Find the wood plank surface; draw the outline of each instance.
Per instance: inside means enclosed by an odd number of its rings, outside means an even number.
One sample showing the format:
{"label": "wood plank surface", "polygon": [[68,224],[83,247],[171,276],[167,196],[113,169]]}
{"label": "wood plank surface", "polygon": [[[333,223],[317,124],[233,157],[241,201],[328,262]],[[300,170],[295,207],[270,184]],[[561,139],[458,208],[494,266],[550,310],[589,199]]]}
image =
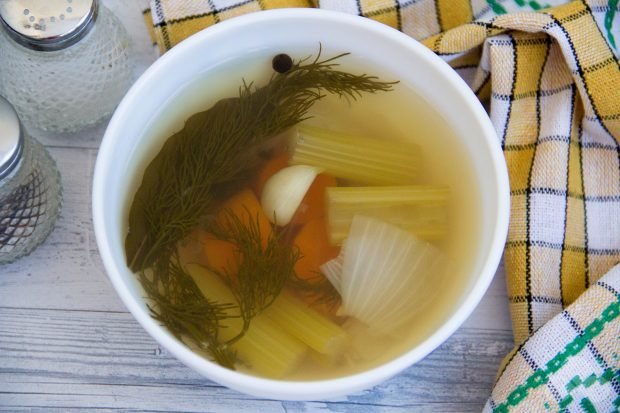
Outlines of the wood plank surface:
{"label": "wood plank surface", "polygon": [[78,411],[95,407],[103,410],[200,412],[207,411],[391,411],[396,409],[434,407],[446,411],[479,411],[491,387],[499,361],[512,347],[511,332],[486,329],[461,329],[428,357],[396,377],[377,387],[345,398],[324,402],[303,403],[260,400],[227,389],[208,381],[184,366],[156,344],[127,312],[20,308],[0,307],[0,411],[9,412],[29,408],[40,411],[50,408]]}
{"label": "wood plank surface", "polygon": [[[295,402],[257,399],[225,388],[206,379],[180,363],[157,344],[135,321],[118,298],[106,276],[98,254],[92,226],[90,199],[92,175],[98,148],[105,129],[104,124],[72,136],[38,136],[56,160],[63,179],[64,201],[62,212],[54,231],[46,241],[29,256],[11,264],[0,267],[0,412],[238,412],[471,412],[480,411],[489,394],[500,362],[513,346],[502,267],[478,308],[456,333],[434,352],[414,366],[377,387],[346,397],[327,401]],[[107,0],[103,3],[111,8],[127,28],[133,41],[137,77],[156,57],[143,26],[140,1]]]}

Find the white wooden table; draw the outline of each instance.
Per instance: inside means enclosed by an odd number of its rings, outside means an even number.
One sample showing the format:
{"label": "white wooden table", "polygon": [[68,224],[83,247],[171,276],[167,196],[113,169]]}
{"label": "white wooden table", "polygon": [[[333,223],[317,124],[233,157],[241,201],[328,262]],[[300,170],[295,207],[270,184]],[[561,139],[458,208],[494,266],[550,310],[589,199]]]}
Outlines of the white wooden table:
{"label": "white wooden table", "polygon": [[[401,412],[428,411],[459,412],[480,411],[490,392],[499,363],[513,346],[503,272],[501,268],[480,305],[464,325],[446,342],[425,359],[382,385],[348,397],[326,401],[296,402],[261,400],[235,392],[209,381],[183,365],[160,347],[134,320],[117,296],[106,276],[98,254],[91,219],[91,180],[97,152],[105,128],[105,124],[75,136],[39,137],[56,160],[63,178],[64,200],[63,210],[53,233],[34,253],[12,264],[0,267],[0,412],[273,412]],[[125,0],[104,1],[124,22],[133,40],[137,74],[141,73],[156,57],[143,25],[140,2]]]}

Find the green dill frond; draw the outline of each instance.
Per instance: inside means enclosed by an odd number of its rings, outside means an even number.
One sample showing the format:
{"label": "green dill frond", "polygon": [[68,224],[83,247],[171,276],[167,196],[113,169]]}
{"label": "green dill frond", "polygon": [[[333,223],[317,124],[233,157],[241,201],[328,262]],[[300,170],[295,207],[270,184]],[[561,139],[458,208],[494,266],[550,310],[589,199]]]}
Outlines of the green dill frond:
{"label": "green dill frond", "polygon": [[223,320],[230,318],[229,310],[238,308],[237,303],[220,303],[212,301],[203,295],[193,280],[178,263],[178,256],[168,262],[168,269],[157,269],[148,274],[144,271],[138,274],[139,279],[151,303],[148,307],[154,319],[165,325],[174,336],[179,340],[202,349],[212,355],[217,362],[230,368],[235,367],[229,361],[234,359],[234,354],[220,343],[218,336],[219,329]]}
{"label": "green dill frond", "polygon": [[[244,328],[241,335],[246,331],[252,318],[270,305],[280,293],[289,280],[294,276],[294,267],[300,257],[299,251],[291,246],[281,242],[278,235],[274,232],[270,234],[265,244],[258,217],[251,216],[250,212],[246,209],[248,216],[247,222],[229,210],[222,211],[224,219],[208,224],[206,229],[215,239],[224,240],[236,246],[236,269],[234,273],[219,273],[222,278],[228,285],[239,304],[241,316],[244,320]],[[210,269],[217,274],[215,269]]]}
{"label": "green dill frond", "polygon": [[312,305],[324,305],[331,310],[336,310],[341,302],[341,296],[331,283],[325,276],[318,272],[311,278],[305,279],[298,277],[295,273],[294,277],[289,280],[289,285],[291,289],[304,298]]}
{"label": "green dill frond", "polygon": [[[270,139],[286,131],[308,117],[308,110],[328,92],[349,100],[357,100],[362,94],[389,91],[396,82],[384,82],[367,74],[357,75],[338,70],[338,61],[344,54],[321,60],[320,53],[312,60],[296,62],[287,72],[274,74],[266,86],[258,87],[244,81],[236,98],[222,99],[209,109],[190,116],[181,130],[170,137],[145,170],[141,184],[135,194],[129,213],[129,231],[125,241],[127,265],[136,272],[152,305],[152,315],[182,341],[189,340],[204,348],[221,364],[231,367],[235,358],[228,345],[218,342],[218,325],[227,312],[221,308],[232,303],[214,303],[203,297],[189,275],[177,264],[177,244],[193,230],[203,218],[212,212],[217,199],[215,193],[224,188],[233,186],[247,177],[259,161],[256,156],[256,151]],[[248,233],[246,228],[237,228],[240,244],[251,259],[240,263],[239,272],[232,283],[246,330],[252,317],[272,302],[284,285],[294,256],[283,251],[279,242],[273,240],[261,254],[250,241],[257,234]],[[286,259],[274,257],[283,253]]]}

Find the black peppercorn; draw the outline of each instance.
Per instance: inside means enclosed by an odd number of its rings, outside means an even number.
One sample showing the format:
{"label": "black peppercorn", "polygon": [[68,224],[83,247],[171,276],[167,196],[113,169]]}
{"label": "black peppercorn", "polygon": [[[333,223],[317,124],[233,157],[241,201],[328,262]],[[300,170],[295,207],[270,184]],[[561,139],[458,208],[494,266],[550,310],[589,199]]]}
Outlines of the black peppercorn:
{"label": "black peppercorn", "polygon": [[273,57],[272,66],[275,71],[279,73],[286,73],[292,68],[293,64],[292,58],[286,54],[279,54]]}

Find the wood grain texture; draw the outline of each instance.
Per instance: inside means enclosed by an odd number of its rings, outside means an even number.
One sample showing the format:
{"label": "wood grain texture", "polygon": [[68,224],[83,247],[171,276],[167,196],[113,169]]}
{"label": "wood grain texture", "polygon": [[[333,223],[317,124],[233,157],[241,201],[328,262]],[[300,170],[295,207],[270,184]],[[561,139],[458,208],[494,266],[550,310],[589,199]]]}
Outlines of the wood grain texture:
{"label": "wood grain texture", "polygon": [[[12,264],[0,267],[0,412],[70,412],[325,412],[479,412],[490,392],[499,363],[513,346],[503,272],[501,268],[479,306],[459,330],[445,343],[419,363],[379,386],[351,396],[327,401],[297,402],[257,399],[222,387],[200,376],[169,355],[138,325],[118,298],[106,276],[97,251],[91,216],[91,179],[98,149],[106,123],[73,136],[39,136],[57,162],[64,185],[64,205],[55,229],[48,239],[30,255]],[[127,27],[133,42],[137,76],[156,58],[142,24],[143,1],[104,0]]]}
{"label": "wood grain texture", "polygon": [[425,359],[396,377],[377,387],[345,398],[324,402],[301,403],[260,400],[227,389],[208,381],[184,366],[156,344],[133,319],[130,314],[124,312],[35,309],[0,307],[0,411],[9,412],[28,408],[45,410],[51,408],[75,411],[96,407],[104,410],[197,412],[208,411],[287,411],[292,412],[315,411],[386,411],[430,407],[448,411],[479,411],[491,388],[499,362],[512,346],[511,332],[483,329],[462,329]]}
{"label": "wood grain texture", "polygon": [[89,149],[50,147],[50,152],[55,159],[61,173],[63,188],[63,207],[55,228],[46,241],[28,257],[3,267],[0,279],[0,298],[2,305],[13,307],[40,308],[66,308],[100,310],[125,311],[123,304],[112,294],[112,290],[98,257],[92,226],[90,199],[90,191],[92,175],[96,152]]}

